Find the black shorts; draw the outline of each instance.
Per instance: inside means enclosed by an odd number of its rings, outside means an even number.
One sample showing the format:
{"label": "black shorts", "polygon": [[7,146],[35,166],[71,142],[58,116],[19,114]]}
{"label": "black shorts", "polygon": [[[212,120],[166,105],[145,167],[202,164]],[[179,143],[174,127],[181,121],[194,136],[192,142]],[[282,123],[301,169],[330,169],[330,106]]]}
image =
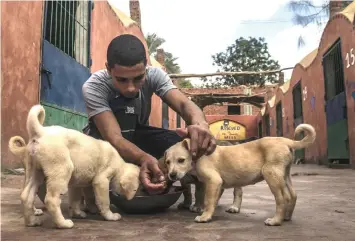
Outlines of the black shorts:
{"label": "black shorts", "polygon": [[141,149],[145,152],[148,153],[158,159],[163,156],[165,151],[170,147],[178,142],[182,141],[182,139],[175,131],[149,126],[140,125],[136,128],[132,142]]}

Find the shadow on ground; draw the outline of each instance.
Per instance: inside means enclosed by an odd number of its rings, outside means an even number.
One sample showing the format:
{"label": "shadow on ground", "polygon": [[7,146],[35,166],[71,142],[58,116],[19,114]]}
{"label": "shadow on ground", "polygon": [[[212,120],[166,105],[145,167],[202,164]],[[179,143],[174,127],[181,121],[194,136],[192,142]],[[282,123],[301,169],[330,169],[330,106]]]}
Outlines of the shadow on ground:
{"label": "shadow on ground", "polygon": [[[265,182],[244,188],[244,193],[241,214],[229,214],[224,211],[233,200],[232,189],[225,191],[211,223],[203,224],[194,223],[195,214],[184,211],[178,211],[175,205],[165,212],[153,215],[128,215],[122,214],[122,220],[114,222],[105,221],[99,216],[90,216],[85,220],[74,219],[75,227],[70,230],[63,230],[53,229],[53,224],[47,212],[43,217],[44,222],[43,226],[32,228],[24,226],[19,197],[23,176],[9,175],[2,175],[1,202],[1,240],[28,240],[33,239],[37,241],[60,240],[92,241],[97,240],[122,240],[126,239],[131,241],[146,240],[158,241],[163,240],[175,241],[204,240],[230,240],[247,241],[262,240],[303,241],[307,240],[318,241],[355,241],[355,170],[349,170],[329,169],[325,167],[312,165],[293,166],[292,172],[295,174],[292,179],[298,198],[293,220],[279,227],[272,227],[264,226],[264,220],[273,215],[275,208],[274,199]],[[65,197],[62,204],[64,216],[67,216]],[[43,204],[37,198],[36,202],[37,208],[43,208]]]}

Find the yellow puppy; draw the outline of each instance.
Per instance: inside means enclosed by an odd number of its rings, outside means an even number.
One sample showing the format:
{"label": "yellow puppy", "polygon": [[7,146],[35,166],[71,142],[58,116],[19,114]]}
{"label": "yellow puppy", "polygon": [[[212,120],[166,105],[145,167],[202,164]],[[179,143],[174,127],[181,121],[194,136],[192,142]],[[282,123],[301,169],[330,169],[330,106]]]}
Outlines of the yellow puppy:
{"label": "yellow puppy", "polygon": [[[265,224],[272,226],[281,225],[283,221],[291,220],[297,197],[292,185],[290,172],[295,150],[308,147],[315,141],[316,133],[313,127],[307,124],[300,124],[295,131],[295,136],[304,131],[307,133],[301,141],[297,141],[282,137],[265,137],[254,141],[232,146],[217,146],[216,150],[211,155],[202,157],[197,161],[195,169],[198,179],[205,185],[204,210],[201,216],[197,216],[195,222],[206,222],[211,221],[215,208],[221,189],[241,187],[254,184],[265,180],[274,195],[276,203],[276,212],[274,216],[265,220]],[[182,179],[185,175],[193,169],[192,159],[190,153],[190,139],[186,139],[170,147],[165,153],[165,162],[169,176],[173,176],[178,180]]]}

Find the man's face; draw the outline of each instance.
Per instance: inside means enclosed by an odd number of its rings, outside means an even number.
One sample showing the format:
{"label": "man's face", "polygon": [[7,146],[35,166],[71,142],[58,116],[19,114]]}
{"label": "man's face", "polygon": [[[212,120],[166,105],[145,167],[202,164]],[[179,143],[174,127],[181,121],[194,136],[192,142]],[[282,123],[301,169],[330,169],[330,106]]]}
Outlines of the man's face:
{"label": "man's face", "polygon": [[107,64],[106,65],[107,69],[109,73],[112,77],[114,87],[119,90],[120,93],[127,98],[133,98],[137,95],[143,84],[145,80],[145,65],[142,63],[137,64],[137,65],[130,67],[123,66],[115,64],[113,68],[109,68]]}

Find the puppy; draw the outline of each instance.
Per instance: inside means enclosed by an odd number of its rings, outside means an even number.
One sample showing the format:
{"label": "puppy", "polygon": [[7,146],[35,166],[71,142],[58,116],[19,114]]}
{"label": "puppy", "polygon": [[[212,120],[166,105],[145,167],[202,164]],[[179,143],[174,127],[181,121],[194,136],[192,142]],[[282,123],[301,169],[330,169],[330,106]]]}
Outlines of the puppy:
{"label": "puppy", "polygon": [[[216,150],[211,155],[202,157],[197,161],[195,169],[198,179],[205,185],[204,204],[204,210],[201,216],[195,218],[195,222],[207,222],[211,220],[222,188],[228,188],[241,187],[254,184],[265,180],[274,196],[276,203],[276,212],[274,217],[266,219],[264,223],[270,226],[282,225],[283,221],[291,220],[296,203],[297,197],[292,185],[290,172],[295,150],[308,147],[315,141],[316,135],[315,129],[311,125],[305,124],[300,124],[295,131],[295,136],[303,131],[307,134],[301,141],[297,141],[282,137],[266,137],[256,140],[238,145],[230,146],[217,146]],[[165,164],[167,165],[168,175],[176,176],[176,180],[181,180],[184,176],[194,168],[192,159],[190,153],[190,139],[186,139],[170,147],[165,153]]]}
{"label": "puppy", "polygon": [[[178,205],[178,209],[188,209],[192,212],[201,213],[203,210],[204,187],[203,183],[198,180],[196,173],[192,170],[185,175],[180,181],[181,185],[184,190],[183,194],[184,198],[184,201]],[[233,194],[234,195],[233,204],[224,211],[232,213],[239,213],[241,208],[242,198],[243,192],[241,187],[235,187]],[[228,141],[217,140],[217,145],[222,146],[230,146],[234,144]],[[191,186],[193,183],[195,186],[195,202],[192,206],[192,197]],[[221,188],[221,192],[219,196],[219,200],[225,190]],[[175,177],[167,175],[170,180]],[[165,161],[164,157],[159,161]],[[160,165],[163,166],[163,164]]]}
{"label": "puppy", "polygon": [[81,205],[82,189],[93,187],[96,204],[101,214],[105,220],[119,220],[121,217],[119,213],[114,213],[110,212],[109,185],[111,181],[113,191],[117,192],[124,196],[129,200],[134,197],[140,184],[139,179],[139,167],[133,164],[127,163],[123,160],[114,147],[108,142],[96,139],[86,135],[78,131],[58,126],[52,126],[44,127],[45,111],[41,105],[34,105],[29,112],[26,125],[29,137],[29,141],[26,147],[29,158],[26,170],[27,182],[21,194],[21,199],[24,209],[25,224],[28,226],[36,226],[41,225],[41,221],[35,216],[33,204],[39,185],[46,181],[46,191],[45,204],[57,228],[72,228],[74,225],[72,221],[63,217],[60,206],[61,201],[60,196],[68,191],[69,198],[70,214],[71,217],[76,216],[84,218],[87,215],[80,209]]}
{"label": "puppy", "polygon": [[[26,144],[23,138],[19,136],[14,136],[10,138],[8,147],[11,152],[20,159],[24,168],[25,172],[25,177],[22,190],[23,190],[28,183],[29,179],[29,175],[28,171],[29,171],[28,167],[29,163],[31,160],[29,155],[27,151],[26,150]],[[39,216],[43,214],[43,211],[40,209],[38,209],[33,206],[33,211],[35,216]]]}

